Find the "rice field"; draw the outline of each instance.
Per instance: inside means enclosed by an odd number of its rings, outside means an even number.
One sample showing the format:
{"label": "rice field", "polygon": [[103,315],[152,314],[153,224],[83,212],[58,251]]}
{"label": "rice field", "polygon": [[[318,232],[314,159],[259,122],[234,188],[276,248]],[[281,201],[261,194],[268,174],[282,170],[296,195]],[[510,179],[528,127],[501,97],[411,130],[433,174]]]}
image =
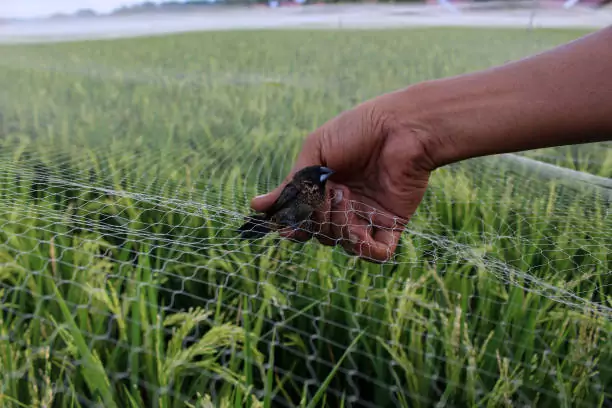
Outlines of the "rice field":
{"label": "rice field", "polygon": [[[370,264],[314,242],[297,244],[272,236],[251,243],[235,238],[251,197],[275,187],[289,170],[305,136],[327,120],[367,98],[423,80],[464,73],[525,56],[587,34],[578,30],[429,29],[367,31],[332,30],[205,32],[146,38],[0,47],[0,407],[440,407],[612,407],[612,223],[609,190],[560,178],[544,179],[502,157],[479,158],[442,168],[433,173],[430,187],[390,263]],[[528,157],[608,178],[612,177],[612,144],[602,143],[521,153]]]}

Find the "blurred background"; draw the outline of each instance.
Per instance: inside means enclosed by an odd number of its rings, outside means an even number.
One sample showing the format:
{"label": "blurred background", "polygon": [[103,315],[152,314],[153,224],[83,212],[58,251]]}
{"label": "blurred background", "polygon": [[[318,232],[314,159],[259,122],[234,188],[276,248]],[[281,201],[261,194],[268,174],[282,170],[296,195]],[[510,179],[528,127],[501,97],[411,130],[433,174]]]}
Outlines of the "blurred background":
{"label": "blurred background", "polygon": [[[292,1],[214,0],[161,1],[69,0],[53,1],[33,0],[25,1],[7,0],[0,5],[0,37],[2,41],[46,40],[68,38],[109,37],[213,29],[293,27],[362,28],[378,28],[404,26],[450,25],[563,28],[568,27],[590,28],[606,26],[611,21],[612,14],[606,0],[495,0],[357,1],[322,1],[300,0]],[[37,21],[26,21],[33,18]]]}

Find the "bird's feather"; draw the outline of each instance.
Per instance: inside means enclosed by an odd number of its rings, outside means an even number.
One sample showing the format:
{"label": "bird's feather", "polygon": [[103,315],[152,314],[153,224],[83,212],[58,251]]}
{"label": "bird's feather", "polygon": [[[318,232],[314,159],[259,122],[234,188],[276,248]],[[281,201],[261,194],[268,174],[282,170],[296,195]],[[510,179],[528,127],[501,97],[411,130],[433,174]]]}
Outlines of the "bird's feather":
{"label": "bird's feather", "polygon": [[324,201],[326,180],[332,172],[329,168],[319,166],[310,166],[301,170],[294,175],[293,180],[285,186],[275,201],[264,213],[247,216],[244,224],[238,230],[242,239],[261,238],[271,231],[289,227],[294,229],[300,227]]}
{"label": "bird's feather", "polygon": [[259,214],[246,217],[246,222],[239,229],[240,237],[244,239],[249,239],[260,238],[264,236],[271,231],[270,223],[267,218],[266,214]]}
{"label": "bird's feather", "polygon": [[291,204],[297,197],[299,193],[299,189],[292,183],[288,183],[285,187],[281,192],[281,193],[277,199],[272,205],[266,212],[268,214],[273,214],[277,212],[289,204]]}

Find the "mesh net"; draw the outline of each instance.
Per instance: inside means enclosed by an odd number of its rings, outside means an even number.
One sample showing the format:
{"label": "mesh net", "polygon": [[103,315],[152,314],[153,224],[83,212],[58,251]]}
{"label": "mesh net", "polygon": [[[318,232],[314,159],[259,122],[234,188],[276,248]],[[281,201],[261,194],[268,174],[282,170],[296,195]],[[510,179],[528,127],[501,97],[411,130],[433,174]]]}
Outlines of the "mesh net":
{"label": "mesh net", "polygon": [[251,406],[408,407],[447,406],[610,406],[612,402],[612,285],[611,145],[604,143],[474,159],[436,170],[424,199],[388,263],[372,264],[316,242],[293,243],[273,235],[247,243],[235,237],[252,196],[274,189],[291,168],[305,134],[363,99],[419,81],[483,68],[576,38],[583,32],[446,29],[405,31],[255,32],[199,33],[156,38],[1,47],[0,54],[0,401],[2,406],[207,407]]}

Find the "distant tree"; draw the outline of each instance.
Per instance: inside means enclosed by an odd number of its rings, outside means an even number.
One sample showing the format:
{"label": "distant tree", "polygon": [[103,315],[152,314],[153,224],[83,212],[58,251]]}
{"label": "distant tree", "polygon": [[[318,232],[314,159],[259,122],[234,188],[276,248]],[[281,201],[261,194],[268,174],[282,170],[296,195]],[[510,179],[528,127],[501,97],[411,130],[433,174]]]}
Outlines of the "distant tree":
{"label": "distant tree", "polygon": [[94,10],[90,9],[79,9],[75,14],[75,16],[80,17],[93,17],[97,16],[97,14]]}
{"label": "distant tree", "polygon": [[52,15],[51,14],[50,19],[66,19],[71,17],[71,15],[70,14],[62,13],[56,13]]}

